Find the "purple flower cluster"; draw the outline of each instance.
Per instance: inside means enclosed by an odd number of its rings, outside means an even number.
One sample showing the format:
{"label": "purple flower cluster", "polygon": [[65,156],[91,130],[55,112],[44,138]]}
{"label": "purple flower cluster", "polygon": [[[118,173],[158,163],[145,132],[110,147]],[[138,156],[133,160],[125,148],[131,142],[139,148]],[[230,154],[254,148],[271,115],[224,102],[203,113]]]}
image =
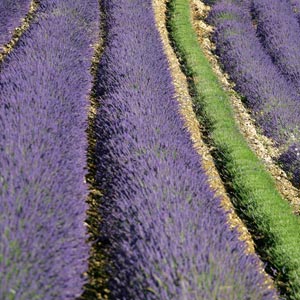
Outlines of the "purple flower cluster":
{"label": "purple flower cluster", "polygon": [[39,299],[43,300],[73,299],[80,294],[85,280],[83,274],[87,269],[87,261],[89,250],[85,225],[87,187],[85,183],[87,138],[86,134],[88,97],[92,83],[90,68],[93,51],[91,45],[97,41],[99,22],[99,9],[97,0],[44,0],[37,13],[37,17],[28,31],[23,34],[16,47],[3,62],[0,75],[0,259],[0,299],[16,299],[20,300]]}
{"label": "purple flower cluster", "polygon": [[105,11],[107,28],[106,47],[100,63],[98,80],[99,106],[96,123],[97,144],[96,148],[97,162],[97,183],[103,194],[100,211],[102,223],[99,233],[99,240],[107,246],[110,259],[107,269],[110,279],[108,285],[113,299],[231,299],[275,299],[275,291],[267,287],[258,267],[259,260],[255,255],[245,255],[245,244],[238,240],[237,230],[231,230],[227,222],[227,215],[221,207],[221,201],[214,194],[209,185],[198,155],[195,151],[179,111],[179,106],[174,95],[174,89],[159,34],[156,28],[150,0],[104,0],[103,4]]}
{"label": "purple flower cluster", "polygon": [[13,31],[16,27],[20,25],[21,20],[26,14],[29,11],[31,0],[1,0],[0,3],[0,52],[3,46],[10,41]]}
{"label": "purple flower cluster", "polygon": [[[251,6],[249,1],[238,1],[222,0],[214,6],[209,18],[216,27],[214,37],[217,47],[217,52],[225,69],[230,75],[232,79],[236,84],[236,88],[242,95],[246,97],[245,101],[252,111],[253,115],[257,122],[261,127],[264,134],[274,140],[278,146],[282,147],[283,153],[279,160],[283,164],[283,168],[292,175],[292,180],[295,184],[299,184],[300,180],[298,169],[300,162],[300,156],[295,152],[300,146],[300,130],[296,120],[300,120],[300,107],[299,105],[300,97],[292,81],[296,76],[297,71],[289,78],[286,77],[287,71],[283,71],[283,64],[287,70],[288,59],[284,58],[281,59],[281,66],[274,64],[275,56],[270,56],[267,50],[264,46],[266,39],[262,42],[256,34],[256,25],[257,20],[252,20],[250,13]],[[290,59],[297,51],[291,45],[290,47]],[[270,24],[264,27],[267,32],[271,26]],[[267,1],[271,5],[273,1]],[[288,47],[288,45],[282,45],[282,47]],[[274,31],[278,30],[276,25]],[[289,25],[284,25],[284,29]]]}
{"label": "purple flower cluster", "polygon": [[299,23],[300,15],[300,0],[288,0],[292,6],[293,12],[295,13]]}
{"label": "purple flower cluster", "polygon": [[300,95],[300,28],[296,16],[293,11],[292,7],[288,0],[252,0],[252,9],[253,15],[257,23],[257,33],[260,38],[264,48],[272,58],[275,65],[277,65],[281,73],[284,74],[288,81],[292,82],[295,86],[298,95]]}

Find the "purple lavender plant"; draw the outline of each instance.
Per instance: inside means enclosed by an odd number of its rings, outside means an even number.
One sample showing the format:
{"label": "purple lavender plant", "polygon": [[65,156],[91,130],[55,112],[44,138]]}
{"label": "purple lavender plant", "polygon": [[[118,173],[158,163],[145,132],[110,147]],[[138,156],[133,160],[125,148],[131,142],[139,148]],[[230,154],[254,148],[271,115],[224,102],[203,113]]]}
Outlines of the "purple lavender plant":
{"label": "purple lavender plant", "polygon": [[86,242],[87,236],[85,227],[87,187],[85,183],[87,137],[85,131],[87,127],[87,107],[92,78],[89,70],[93,53],[91,45],[95,43],[98,33],[99,9],[97,0],[88,0],[83,2],[79,0],[44,0],[37,13],[37,17],[29,30],[24,33],[14,51],[9,54],[1,66],[0,81],[0,261],[0,299],[32,300],[73,299],[80,294],[85,280],[83,273],[87,271],[87,261],[89,246]]}
{"label": "purple lavender plant", "polygon": [[257,28],[257,32],[265,49],[272,58],[274,63],[278,66],[279,70],[284,74],[288,81],[292,82],[295,86],[298,96],[300,93],[300,55],[299,51],[300,47],[300,28],[292,8],[288,0],[252,0],[252,9],[253,15],[258,24]]}
{"label": "purple lavender plant", "polygon": [[294,143],[281,155],[280,160],[283,165],[288,165],[292,169],[288,170],[294,174],[296,178],[300,178],[300,160],[299,155],[300,157],[300,153],[299,142],[298,144]]}
{"label": "purple lavender plant", "polygon": [[298,0],[288,0],[292,7],[294,13],[295,13],[299,23],[300,19],[300,1]]}
{"label": "purple lavender plant", "polygon": [[[246,97],[246,103],[252,111],[254,117],[265,135],[273,139],[277,145],[283,148],[283,155],[290,149],[291,145],[298,144],[300,148],[300,135],[299,126],[296,120],[300,120],[299,95],[295,88],[294,84],[283,75],[275,64],[273,59],[267,52],[256,35],[256,26],[255,21],[252,21],[250,14],[250,1],[239,1],[222,0],[213,7],[209,20],[216,26],[214,37],[217,47],[217,52],[224,67],[236,84],[236,88],[240,93]],[[296,160],[278,159],[282,164],[284,169],[290,173],[295,184],[299,184],[300,180],[299,174],[296,170],[295,166],[299,165],[300,161],[298,156],[292,155]]]}
{"label": "purple lavender plant", "polygon": [[99,229],[99,239],[108,246],[111,264],[107,266],[110,276],[109,287],[113,299],[231,299],[275,299],[275,291],[265,285],[263,276],[258,269],[258,257],[245,254],[245,244],[238,240],[237,232],[228,228],[226,212],[221,208],[220,199],[216,197],[210,188],[198,155],[194,149],[179,112],[168,64],[156,27],[150,0],[104,0],[107,28],[106,47],[99,66],[98,90],[99,94],[99,108],[97,114],[96,132],[97,136],[97,182],[104,195],[99,212],[103,221],[102,225]]}
{"label": "purple lavender plant", "polygon": [[1,0],[0,3],[0,52],[2,48],[12,37],[13,30],[20,25],[21,20],[26,14],[29,10],[31,1],[29,0]]}

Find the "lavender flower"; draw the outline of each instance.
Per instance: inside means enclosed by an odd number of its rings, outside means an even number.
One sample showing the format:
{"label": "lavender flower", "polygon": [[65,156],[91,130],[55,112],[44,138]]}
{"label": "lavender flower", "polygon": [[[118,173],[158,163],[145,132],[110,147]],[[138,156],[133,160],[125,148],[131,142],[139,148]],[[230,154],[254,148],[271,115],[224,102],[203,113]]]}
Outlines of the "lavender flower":
{"label": "lavender flower", "polygon": [[16,299],[20,300],[39,299],[73,299],[80,294],[85,280],[82,274],[87,271],[87,262],[89,246],[86,242],[85,218],[87,187],[84,182],[86,171],[86,155],[87,139],[86,134],[88,97],[91,86],[90,66],[93,53],[91,45],[96,41],[99,18],[98,0],[88,0],[83,2],[78,0],[45,0],[37,12],[37,17],[28,31],[23,34],[16,47],[7,57],[1,67],[0,80],[0,244],[0,299]]}
{"label": "lavender flower", "polygon": [[29,0],[21,0],[23,1],[15,0],[1,0],[0,5],[0,51],[4,45],[9,42],[12,37],[12,34],[15,28],[19,26],[22,18],[24,18],[29,9],[31,1]]}

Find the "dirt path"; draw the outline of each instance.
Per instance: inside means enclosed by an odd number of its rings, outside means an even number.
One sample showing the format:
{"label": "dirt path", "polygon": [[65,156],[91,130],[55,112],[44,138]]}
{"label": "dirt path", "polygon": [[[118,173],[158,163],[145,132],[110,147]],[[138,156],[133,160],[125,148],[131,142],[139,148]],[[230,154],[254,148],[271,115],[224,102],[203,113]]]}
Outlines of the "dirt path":
{"label": "dirt path", "polygon": [[218,58],[213,54],[215,47],[210,38],[213,28],[205,23],[205,18],[209,12],[210,8],[204,4],[199,0],[190,0],[194,28],[197,33],[199,42],[206,56],[210,62],[214,71],[223,87],[229,93],[233,111],[234,109],[235,120],[240,130],[250,147],[263,163],[275,180],[276,186],[282,197],[289,201],[295,214],[300,214],[300,190],[293,186],[289,180],[286,174],[275,162],[273,158],[279,157],[279,150],[274,147],[272,141],[266,137],[258,133],[255,124],[255,122],[243,104],[239,96],[234,90],[234,84],[229,80],[229,76],[221,70],[218,62]]}

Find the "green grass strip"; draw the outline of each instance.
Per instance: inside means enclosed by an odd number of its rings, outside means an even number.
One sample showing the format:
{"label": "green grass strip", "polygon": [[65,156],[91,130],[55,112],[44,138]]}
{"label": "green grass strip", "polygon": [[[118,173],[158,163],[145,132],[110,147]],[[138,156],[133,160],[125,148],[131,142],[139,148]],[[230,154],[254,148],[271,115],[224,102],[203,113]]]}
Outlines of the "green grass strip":
{"label": "green grass strip", "polygon": [[236,125],[228,94],[223,90],[211,66],[200,47],[194,30],[192,26],[189,0],[170,0],[168,4],[168,26],[173,46],[182,64],[182,68],[189,80],[190,91],[193,98],[197,118],[206,127],[208,140],[215,149],[213,153],[214,158],[237,212],[246,223],[255,241],[257,251],[266,264],[266,270],[273,276],[280,291],[291,299],[300,299],[300,219],[294,215],[290,206],[287,201],[283,199],[277,190],[273,179],[250,148]]}

